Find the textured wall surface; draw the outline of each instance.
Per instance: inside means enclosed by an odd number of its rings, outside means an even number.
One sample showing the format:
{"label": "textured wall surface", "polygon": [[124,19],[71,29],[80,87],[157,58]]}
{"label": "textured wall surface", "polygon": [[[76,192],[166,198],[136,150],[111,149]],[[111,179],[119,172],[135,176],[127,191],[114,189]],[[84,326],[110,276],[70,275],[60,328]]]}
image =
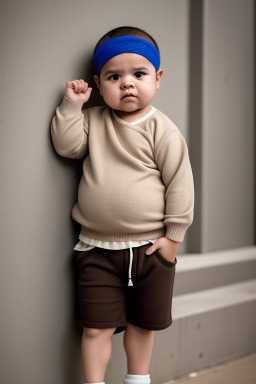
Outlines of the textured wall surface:
{"label": "textured wall surface", "polygon": [[79,162],[60,158],[53,150],[49,130],[52,117],[63,96],[66,81],[78,78],[92,79],[91,54],[97,40],[108,30],[121,25],[134,25],[148,30],[159,43],[163,59],[164,81],[153,104],[171,117],[186,137],[188,128],[187,115],[187,87],[188,1],[172,1],[162,0],[155,2],[129,0],[129,3],[118,0],[103,1],[75,0],[44,0],[11,0],[1,3],[1,133],[0,146],[1,188],[1,276],[0,280],[1,310],[1,382],[11,384],[18,382],[24,384],[66,384],[82,382],[80,354],[80,330],[76,324],[75,315],[74,254],[72,250],[77,238],[78,229],[72,221],[70,213],[75,200],[81,168]]}
{"label": "textured wall surface", "polygon": [[243,1],[237,0],[214,1],[206,0],[204,7],[203,52],[203,101],[202,130],[203,134],[202,145],[202,178],[203,190],[202,213],[202,252],[214,250],[240,247],[245,245],[254,244],[255,196],[254,184],[255,180],[255,166],[254,162],[255,140],[255,128],[253,116],[255,107],[254,96],[254,64],[253,60],[254,34],[254,3],[250,0]]}

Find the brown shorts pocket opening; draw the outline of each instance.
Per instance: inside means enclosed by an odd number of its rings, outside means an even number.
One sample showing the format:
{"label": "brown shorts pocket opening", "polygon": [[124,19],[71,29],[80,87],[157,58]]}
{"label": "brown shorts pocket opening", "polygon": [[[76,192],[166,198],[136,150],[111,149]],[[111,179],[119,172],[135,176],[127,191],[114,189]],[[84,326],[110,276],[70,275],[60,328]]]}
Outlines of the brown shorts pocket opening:
{"label": "brown shorts pocket opening", "polygon": [[177,263],[177,259],[175,258],[174,262],[169,261],[164,258],[157,249],[153,254],[155,257],[159,262],[161,264],[165,267],[170,268],[175,267],[175,266]]}
{"label": "brown shorts pocket opening", "polygon": [[76,265],[79,267],[83,266],[86,261],[93,255],[96,249],[96,247],[94,247],[94,248],[87,251],[82,251],[77,255],[76,260]]}

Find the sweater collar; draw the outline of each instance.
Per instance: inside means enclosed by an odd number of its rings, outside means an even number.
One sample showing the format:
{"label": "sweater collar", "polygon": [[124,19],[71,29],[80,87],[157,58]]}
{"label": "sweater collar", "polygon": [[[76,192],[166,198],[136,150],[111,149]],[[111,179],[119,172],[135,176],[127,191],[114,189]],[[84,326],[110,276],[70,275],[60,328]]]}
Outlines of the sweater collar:
{"label": "sweater collar", "polygon": [[143,122],[151,116],[156,112],[156,108],[150,105],[151,109],[147,114],[138,120],[131,123],[127,122],[124,120],[118,117],[114,111],[113,109],[112,112],[112,113],[117,122],[130,126],[138,125],[139,124]]}

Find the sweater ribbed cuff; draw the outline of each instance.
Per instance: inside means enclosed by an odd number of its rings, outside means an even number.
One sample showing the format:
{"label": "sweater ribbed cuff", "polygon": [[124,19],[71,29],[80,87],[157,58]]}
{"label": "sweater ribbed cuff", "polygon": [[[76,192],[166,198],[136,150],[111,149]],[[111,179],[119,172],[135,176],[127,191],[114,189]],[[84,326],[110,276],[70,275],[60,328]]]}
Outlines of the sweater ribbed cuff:
{"label": "sweater ribbed cuff", "polygon": [[190,225],[183,226],[185,225],[173,224],[172,224],[167,226],[165,237],[177,242],[183,242],[185,235],[186,232],[189,226]]}
{"label": "sweater ribbed cuff", "polygon": [[60,106],[59,109],[62,112],[60,113],[69,114],[77,114],[80,112],[81,114],[81,110],[84,103],[83,101],[74,101],[66,97],[64,97]]}

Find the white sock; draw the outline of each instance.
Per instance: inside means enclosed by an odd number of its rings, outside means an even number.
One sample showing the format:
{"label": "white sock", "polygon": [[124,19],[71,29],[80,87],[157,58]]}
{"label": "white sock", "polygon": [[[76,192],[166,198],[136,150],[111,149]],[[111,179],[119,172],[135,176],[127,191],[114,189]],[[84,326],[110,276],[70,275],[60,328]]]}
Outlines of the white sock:
{"label": "white sock", "polygon": [[124,380],[124,384],[150,384],[151,382],[150,376],[149,374],[145,375],[136,375],[126,374]]}

